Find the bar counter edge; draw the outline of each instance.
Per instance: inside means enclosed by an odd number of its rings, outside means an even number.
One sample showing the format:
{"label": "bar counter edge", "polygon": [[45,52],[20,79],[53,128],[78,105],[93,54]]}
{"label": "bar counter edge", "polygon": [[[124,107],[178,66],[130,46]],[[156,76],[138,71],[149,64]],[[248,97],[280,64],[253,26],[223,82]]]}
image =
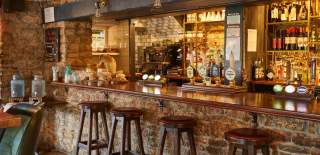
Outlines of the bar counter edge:
{"label": "bar counter edge", "polygon": [[[67,88],[70,87],[82,89],[88,89],[102,91],[107,94],[110,93],[117,93],[130,95],[142,97],[149,97],[163,101],[173,101],[181,103],[195,105],[211,107],[216,108],[233,110],[247,112],[251,113],[271,115],[278,116],[282,116],[286,117],[319,122],[320,120],[320,107],[315,100],[309,102],[305,101],[303,102],[298,100],[286,99],[276,99],[284,103],[292,103],[296,108],[297,104],[306,106],[305,110],[301,111],[284,109],[285,108],[274,108],[275,100],[270,100],[268,101],[262,100],[263,103],[250,102],[254,104],[249,105],[241,103],[230,103],[218,101],[207,99],[198,99],[192,98],[180,97],[176,95],[158,94],[148,93],[124,88],[124,89],[117,88],[116,86],[123,85],[121,86],[130,85],[135,85],[134,81],[126,84],[118,84],[107,86],[102,87],[82,85],[80,84],[69,84],[58,82],[50,82],[49,86],[59,87],[63,87]],[[275,97],[269,94],[251,93],[241,93],[244,97],[239,100],[251,100],[250,97],[258,95],[263,98],[274,99]],[[223,94],[212,94],[212,96],[227,97],[231,97]],[[176,86],[169,86],[165,89],[177,90]],[[205,94],[207,96],[211,94]]]}

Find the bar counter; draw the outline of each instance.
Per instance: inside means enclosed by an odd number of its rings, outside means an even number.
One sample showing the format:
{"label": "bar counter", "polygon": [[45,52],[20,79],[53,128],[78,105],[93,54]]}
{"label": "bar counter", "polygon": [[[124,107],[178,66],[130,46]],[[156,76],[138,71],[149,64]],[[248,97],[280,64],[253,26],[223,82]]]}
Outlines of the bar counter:
{"label": "bar counter", "polygon": [[[80,110],[79,103],[85,101],[107,101],[109,104],[107,110],[120,107],[135,107],[143,111],[143,115],[141,119],[143,142],[146,154],[155,155],[158,147],[160,135],[159,134],[160,130],[159,119],[164,116],[184,115],[196,119],[195,136],[195,141],[197,150],[199,155],[227,154],[228,144],[224,137],[224,133],[232,129],[256,125],[269,131],[274,141],[272,145],[274,154],[320,154],[320,148],[318,144],[320,137],[320,108],[315,99],[311,102],[281,98],[277,98],[271,94],[253,93],[241,93],[233,95],[229,94],[217,94],[198,92],[192,92],[182,91],[181,87],[172,86],[162,87],[150,87],[141,85],[139,82],[130,82],[122,84],[117,84],[100,87],[72,84],[68,84],[57,82],[52,82],[48,84],[47,91],[47,95],[58,101],[62,101],[67,104],[60,104],[55,106],[48,102],[43,128],[41,142],[50,148],[54,148],[70,154],[74,154],[74,146],[80,124]],[[187,144],[183,142],[182,154],[188,154],[189,148]],[[170,154],[172,145],[168,144],[165,149],[166,155]],[[107,118],[109,129],[111,126],[111,114],[107,112]],[[116,143],[119,143],[121,133],[117,129]],[[88,121],[85,125],[85,129],[88,129]],[[114,149],[119,151],[119,145]],[[135,142],[133,148],[137,147]],[[102,127],[99,131],[103,132]]]}
{"label": "bar counter", "polygon": [[173,86],[169,86],[161,88],[159,87],[154,87],[144,86],[136,82],[130,82],[123,84],[118,84],[110,85],[103,87],[89,86],[77,84],[68,84],[56,82],[53,82],[49,84],[53,86],[72,87],[82,89],[90,89],[102,91],[106,93],[120,93],[124,94],[157,99],[161,101],[173,101],[187,104],[211,107],[217,108],[234,110],[254,113],[288,117],[312,121],[320,121],[320,106],[317,100],[310,101],[306,101],[302,100],[281,98],[275,96],[271,94],[261,93],[253,93],[245,92],[247,93],[229,94],[219,94],[198,92],[184,91],[179,87]]}

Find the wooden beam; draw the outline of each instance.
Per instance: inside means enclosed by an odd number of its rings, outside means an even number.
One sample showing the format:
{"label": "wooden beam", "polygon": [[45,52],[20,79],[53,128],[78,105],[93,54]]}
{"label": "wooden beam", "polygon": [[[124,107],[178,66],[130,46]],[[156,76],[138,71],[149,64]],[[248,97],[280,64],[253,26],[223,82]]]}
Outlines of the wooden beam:
{"label": "wooden beam", "polygon": [[[253,4],[267,2],[271,0],[162,0],[163,4],[163,9],[159,10],[156,12],[150,12],[153,1],[151,0],[109,0],[109,6],[101,10],[101,12],[105,18],[110,19],[122,19],[153,15],[156,14],[160,14],[176,12],[184,11],[189,10],[203,9],[213,7],[232,5],[239,4]],[[70,20],[88,17],[95,15],[95,10],[94,1],[79,1],[77,2],[71,3],[60,6],[55,7],[55,21],[59,21]]]}

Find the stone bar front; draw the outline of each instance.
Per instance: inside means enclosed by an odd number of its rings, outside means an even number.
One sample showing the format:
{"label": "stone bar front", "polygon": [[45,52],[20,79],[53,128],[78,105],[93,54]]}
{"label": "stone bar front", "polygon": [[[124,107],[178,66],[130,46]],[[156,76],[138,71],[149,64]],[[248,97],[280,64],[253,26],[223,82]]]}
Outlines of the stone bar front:
{"label": "stone bar front", "polygon": [[[67,101],[67,104],[58,105],[47,108],[44,124],[42,131],[41,146],[47,149],[55,149],[69,154],[73,154],[75,150],[75,144],[80,123],[79,122],[80,113],[78,104],[82,101],[94,101],[101,100],[108,101],[110,108],[119,107],[136,107],[143,110],[142,126],[144,147],[147,154],[155,155],[159,144],[160,130],[158,119],[163,116],[176,115],[184,115],[193,117],[197,120],[197,125],[195,129],[195,137],[198,154],[202,155],[227,154],[228,150],[228,144],[224,137],[224,133],[231,129],[243,127],[251,127],[253,118],[249,108],[254,112],[258,112],[258,123],[259,127],[268,130],[274,140],[272,144],[272,154],[286,155],[289,154],[310,154],[315,155],[320,153],[318,145],[320,124],[315,121],[304,120],[303,117],[313,120],[308,114],[318,117],[317,107],[317,103],[310,103],[298,102],[284,99],[274,100],[272,96],[265,96],[262,94],[258,97],[251,96],[252,101],[246,105],[238,105],[239,109],[235,108],[230,110],[235,101],[241,104],[237,97],[226,97],[220,100],[218,95],[195,93],[180,92],[183,97],[179,97],[179,91],[175,91],[176,88],[162,88],[156,96],[153,87],[144,87],[148,91],[143,94],[143,86],[136,85],[135,90],[130,89],[131,87],[126,84],[119,85],[103,88],[54,83],[50,85],[50,93],[56,100]],[[188,154],[189,148],[188,140],[184,134],[182,142],[182,154]],[[167,139],[166,143],[165,154],[171,154],[173,141]],[[116,144],[115,150],[119,150],[119,140],[121,136],[121,130],[118,130],[115,140]],[[269,103],[265,102],[254,102],[266,97],[271,99]],[[137,148],[137,138],[133,136],[134,149]],[[108,113],[108,124],[110,129],[111,123],[111,117]],[[287,115],[286,111],[290,113],[292,118],[280,115]],[[159,106],[160,101],[163,101],[163,107]],[[84,133],[87,133],[88,128],[84,128]],[[308,111],[312,106],[314,111]],[[136,133],[134,127],[132,133]],[[102,128],[101,123],[98,127]],[[88,121],[84,124],[88,125]]]}

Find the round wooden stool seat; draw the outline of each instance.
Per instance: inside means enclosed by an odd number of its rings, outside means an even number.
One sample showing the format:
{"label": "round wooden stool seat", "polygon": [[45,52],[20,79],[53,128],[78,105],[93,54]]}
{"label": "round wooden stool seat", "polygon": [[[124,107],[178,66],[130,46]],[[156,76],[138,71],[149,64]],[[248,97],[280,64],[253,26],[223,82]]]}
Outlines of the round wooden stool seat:
{"label": "round wooden stool seat", "polygon": [[[78,155],[80,150],[80,148],[87,150],[89,155],[94,150],[96,150],[96,155],[100,155],[100,149],[106,148],[108,147],[108,143],[107,143],[101,139],[100,140],[99,129],[99,113],[101,119],[104,131],[105,139],[105,140],[109,141],[109,136],[107,123],[106,110],[108,104],[107,101],[87,101],[79,103],[79,104],[81,108],[80,125],[79,132],[77,140],[76,149],[76,155]],[[89,125],[87,126],[88,130],[88,139],[86,140],[82,140],[82,135],[84,127],[85,117],[88,116],[89,118]],[[95,132],[95,138],[93,138],[93,132]],[[95,129],[95,131],[92,130]]]}
{"label": "round wooden stool seat", "polygon": [[228,141],[243,142],[255,144],[259,145],[264,144],[269,144],[271,140],[270,135],[265,131],[260,129],[250,128],[241,128],[237,129],[231,130],[225,133],[225,137]]}
{"label": "round wooden stool seat", "polygon": [[143,112],[139,109],[132,107],[121,107],[119,108],[115,108],[111,110],[111,112],[114,116],[119,117],[139,117],[143,115]]}
{"label": "round wooden stool seat", "polygon": [[167,116],[165,117],[161,117],[159,121],[161,125],[168,127],[175,128],[192,128],[196,125],[196,121],[193,118],[185,116]]}
{"label": "round wooden stool seat", "polygon": [[[122,155],[136,154],[145,155],[144,150],[144,148],[142,138],[142,133],[140,121],[140,118],[143,114],[142,110],[132,107],[118,107],[120,108],[115,108],[111,110],[112,117],[112,121],[111,138],[110,137],[107,153],[107,155],[117,154]],[[114,140],[118,121],[121,121],[122,134],[120,142],[121,146],[120,148],[120,152],[111,153],[113,152],[113,150]],[[136,133],[138,142],[138,145],[140,149],[140,153],[134,152],[131,149],[131,122],[135,122],[134,123],[136,129]]]}
{"label": "round wooden stool seat", "polygon": [[87,101],[83,102],[79,103],[79,104],[81,107],[82,108],[86,110],[91,109],[95,111],[99,111],[104,110],[107,106],[108,102],[106,101]]}
{"label": "round wooden stool seat", "polygon": [[244,154],[252,155],[256,155],[257,153],[257,149],[261,149],[263,155],[270,155],[269,146],[272,140],[271,136],[265,131],[261,129],[253,128],[237,128],[239,129],[234,129],[229,131],[225,133],[225,137],[226,139],[229,143],[229,154],[231,155],[235,155],[236,153],[237,148],[241,148]]}

